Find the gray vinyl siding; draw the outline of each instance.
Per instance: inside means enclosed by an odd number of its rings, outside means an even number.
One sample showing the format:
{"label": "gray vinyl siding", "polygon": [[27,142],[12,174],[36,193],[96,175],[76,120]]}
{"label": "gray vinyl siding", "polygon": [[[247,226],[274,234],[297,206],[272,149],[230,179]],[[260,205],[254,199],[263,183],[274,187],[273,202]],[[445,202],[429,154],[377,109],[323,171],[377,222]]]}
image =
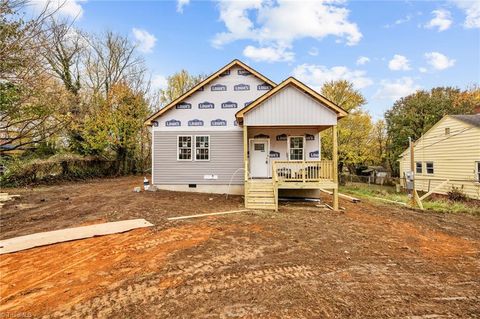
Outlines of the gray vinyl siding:
{"label": "gray vinyl siding", "polygon": [[315,100],[305,93],[296,88],[287,86],[273,95],[256,107],[245,114],[244,120],[244,124],[248,126],[275,126],[309,125],[324,126],[337,124],[337,114],[321,103]]}
{"label": "gray vinyl siding", "polygon": [[[153,183],[159,185],[180,185],[191,184],[214,185],[227,185],[236,170],[243,167],[243,136],[241,130],[236,130],[228,131],[224,130],[222,131],[154,131],[153,146]],[[177,161],[177,135],[210,135],[210,161]],[[232,185],[236,185],[243,184],[243,180],[244,174],[243,170],[238,170],[232,180]],[[204,175],[217,175],[219,179],[215,180],[204,179]]]}

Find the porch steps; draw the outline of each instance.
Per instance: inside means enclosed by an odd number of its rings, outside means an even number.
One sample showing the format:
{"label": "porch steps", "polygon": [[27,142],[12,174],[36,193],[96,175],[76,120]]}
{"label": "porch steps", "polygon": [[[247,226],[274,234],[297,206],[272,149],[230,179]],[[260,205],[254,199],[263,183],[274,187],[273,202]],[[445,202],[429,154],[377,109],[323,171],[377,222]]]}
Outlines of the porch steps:
{"label": "porch steps", "polygon": [[267,181],[259,180],[252,180],[247,183],[245,203],[246,208],[255,209],[276,210],[276,204],[275,191],[274,186],[271,180],[265,180]]}

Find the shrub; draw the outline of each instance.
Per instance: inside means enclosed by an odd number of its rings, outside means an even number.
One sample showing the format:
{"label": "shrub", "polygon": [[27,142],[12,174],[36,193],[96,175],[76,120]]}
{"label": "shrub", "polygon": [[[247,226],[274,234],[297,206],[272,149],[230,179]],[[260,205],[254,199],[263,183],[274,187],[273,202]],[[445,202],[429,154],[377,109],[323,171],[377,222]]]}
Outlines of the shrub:
{"label": "shrub", "polygon": [[467,196],[466,195],[461,188],[453,186],[452,187],[447,194],[448,199],[451,201],[457,202],[460,201],[465,201],[467,200]]}
{"label": "shrub", "polygon": [[89,178],[100,177],[114,176],[118,175],[120,165],[117,161],[109,160],[93,157],[82,157],[78,155],[66,154],[59,154],[46,159],[20,160],[12,160],[6,163],[6,169],[4,175],[0,177],[0,186],[20,186],[43,183],[48,183],[63,180],[80,180]]}

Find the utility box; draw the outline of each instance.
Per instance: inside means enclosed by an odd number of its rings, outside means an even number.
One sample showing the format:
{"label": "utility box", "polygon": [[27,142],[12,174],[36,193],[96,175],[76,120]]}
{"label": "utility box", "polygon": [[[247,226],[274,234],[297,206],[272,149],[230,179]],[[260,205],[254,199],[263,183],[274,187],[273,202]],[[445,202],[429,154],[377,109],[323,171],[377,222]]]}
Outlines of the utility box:
{"label": "utility box", "polygon": [[409,190],[413,190],[414,188],[414,172],[412,171],[407,171],[409,172],[405,172],[406,185],[406,189]]}

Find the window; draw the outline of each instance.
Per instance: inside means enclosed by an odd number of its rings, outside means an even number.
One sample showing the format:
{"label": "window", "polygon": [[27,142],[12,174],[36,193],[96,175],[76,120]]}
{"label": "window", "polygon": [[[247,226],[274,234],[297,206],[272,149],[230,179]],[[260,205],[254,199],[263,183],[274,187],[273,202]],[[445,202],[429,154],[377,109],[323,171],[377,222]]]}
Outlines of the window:
{"label": "window", "polygon": [[298,137],[290,137],[289,146],[289,159],[292,160],[303,160],[304,156],[303,157],[304,151],[304,138],[305,137],[302,136]]}
{"label": "window", "polygon": [[191,161],[192,159],[192,136],[178,136],[178,143],[177,160],[184,161]]}
{"label": "window", "polygon": [[195,136],[195,160],[200,161],[208,161],[209,159],[209,136]]}
{"label": "window", "polygon": [[254,150],[257,151],[265,152],[265,143],[254,143]]}
{"label": "window", "polygon": [[475,168],[476,166],[476,174],[477,182],[479,182],[480,184],[480,161],[476,161],[475,164],[476,164]]}
{"label": "window", "polygon": [[426,162],[426,173],[429,174],[434,174],[434,166],[433,162]]}
{"label": "window", "polygon": [[445,135],[449,135],[450,133],[450,128],[445,128]]}
{"label": "window", "polygon": [[416,173],[418,174],[422,174],[422,162],[416,162]]}

